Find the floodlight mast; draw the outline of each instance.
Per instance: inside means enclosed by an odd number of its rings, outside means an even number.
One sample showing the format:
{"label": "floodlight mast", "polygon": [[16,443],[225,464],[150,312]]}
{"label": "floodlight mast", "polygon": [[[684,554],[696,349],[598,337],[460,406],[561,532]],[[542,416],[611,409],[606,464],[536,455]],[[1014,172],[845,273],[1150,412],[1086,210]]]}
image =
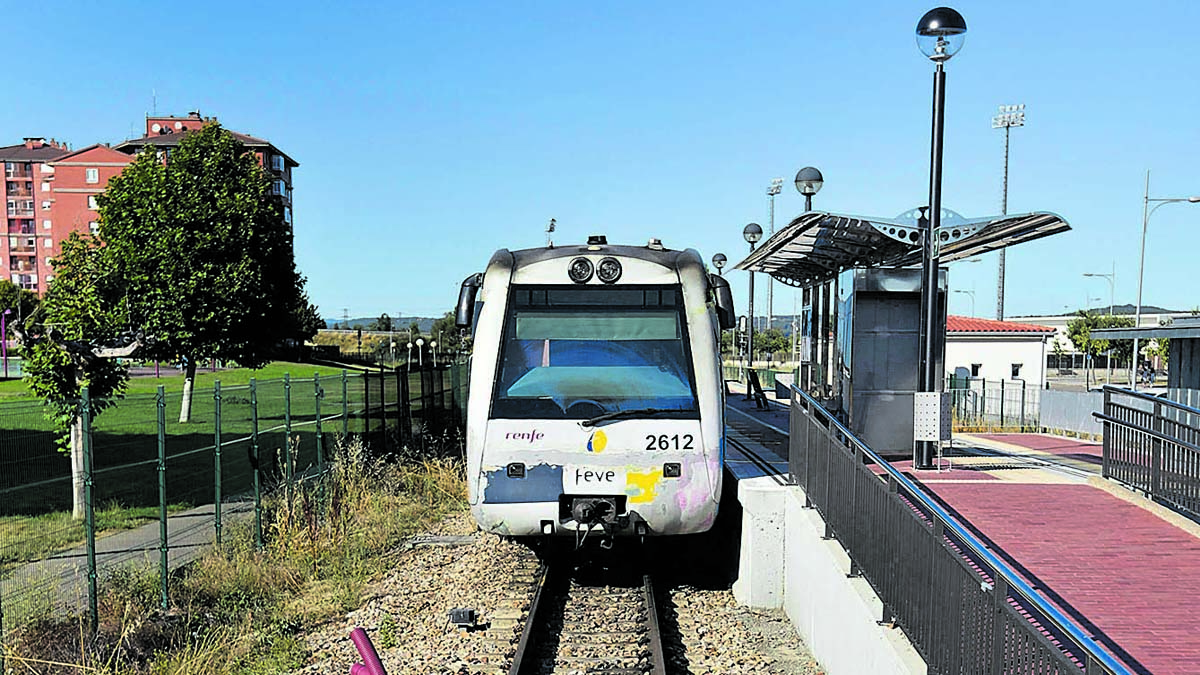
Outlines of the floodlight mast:
{"label": "floodlight mast", "polygon": [[[1011,127],[1023,127],[1025,123],[1025,104],[999,105],[998,114],[992,118],[992,128],[1003,128],[1005,132],[1004,166],[1001,214],[1007,215],[1008,166],[1009,162],[1009,135]],[[1006,248],[1002,247],[999,252],[998,271],[997,306],[996,314],[997,320],[1004,320],[1005,289],[1006,275]]]}
{"label": "floodlight mast", "polygon": [[[768,238],[774,235],[775,196],[781,193],[783,181],[783,178],[774,178],[768,188],[766,193],[769,197],[770,208]],[[773,322],[773,278],[768,275],[767,321],[766,328],[771,329]]]}

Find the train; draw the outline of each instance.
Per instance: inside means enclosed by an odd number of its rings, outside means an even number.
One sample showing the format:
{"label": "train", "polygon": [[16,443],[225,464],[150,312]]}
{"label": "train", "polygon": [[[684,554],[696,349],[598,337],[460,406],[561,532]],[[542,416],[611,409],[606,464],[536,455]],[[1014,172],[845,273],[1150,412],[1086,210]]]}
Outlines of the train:
{"label": "train", "polygon": [[574,536],[577,546],[589,538],[611,543],[615,538],[672,536],[704,532],[713,526],[720,501],[724,452],[724,389],[720,360],[720,331],[734,326],[735,314],[728,281],[708,272],[696,250],[669,250],[654,238],[646,246],[608,244],[605,235],[590,236],[585,244],[496,251],[485,270],[463,280],[456,309],[456,325],[472,331],[466,438],[466,469],[471,513],[481,529],[505,536],[556,540]]}

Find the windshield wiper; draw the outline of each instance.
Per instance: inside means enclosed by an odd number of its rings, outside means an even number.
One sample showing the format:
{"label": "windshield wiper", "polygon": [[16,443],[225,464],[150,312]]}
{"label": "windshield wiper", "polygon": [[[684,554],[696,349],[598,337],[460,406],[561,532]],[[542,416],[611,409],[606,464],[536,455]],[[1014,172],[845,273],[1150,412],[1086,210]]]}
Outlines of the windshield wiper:
{"label": "windshield wiper", "polygon": [[603,414],[580,422],[581,426],[587,427],[594,426],[601,422],[620,418],[633,417],[652,416],[665,413],[688,412],[695,412],[695,408],[689,409],[670,409],[648,408],[642,408],[640,409],[631,409],[621,410]]}

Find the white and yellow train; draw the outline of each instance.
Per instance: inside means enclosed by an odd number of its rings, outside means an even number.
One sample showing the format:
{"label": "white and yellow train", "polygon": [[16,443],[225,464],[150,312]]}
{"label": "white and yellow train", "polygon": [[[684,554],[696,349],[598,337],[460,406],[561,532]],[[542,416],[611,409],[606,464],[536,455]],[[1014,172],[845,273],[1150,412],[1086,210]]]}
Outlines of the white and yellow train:
{"label": "white and yellow train", "polygon": [[597,235],[588,244],[495,252],[484,273],[469,276],[462,286],[456,315],[459,328],[473,327],[473,348],[467,416],[467,479],[472,515],[484,530],[508,536],[598,538],[677,535],[706,531],[714,524],[721,494],[724,447],[724,388],[720,366],[720,330],[733,326],[734,312],[728,282],[707,272],[696,250],[670,251],[653,239],[646,247],[611,245]]}

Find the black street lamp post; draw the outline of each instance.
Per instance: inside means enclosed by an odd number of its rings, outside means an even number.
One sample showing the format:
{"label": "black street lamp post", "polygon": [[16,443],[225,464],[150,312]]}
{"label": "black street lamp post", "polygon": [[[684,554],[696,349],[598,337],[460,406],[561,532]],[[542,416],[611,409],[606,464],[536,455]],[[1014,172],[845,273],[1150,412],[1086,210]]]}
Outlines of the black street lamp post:
{"label": "black street lamp post", "polygon": [[805,211],[808,212],[812,210],[812,197],[820,190],[823,185],[823,177],[820,171],[813,167],[803,167],[796,175],[794,182],[796,188],[805,198]]}
{"label": "black street lamp post", "polygon": [[[747,397],[751,396],[749,373],[753,366],[753,343],[755,318],[754,311],[754,274],[752,270],[749,274],[749,317],[747,333]],[[749,223],[743,230],[743,237],[749,243],[751,254],[754,252],[757,242],[761,240],[763,233],[761,226],[756,223]]]}
{"label": "black street lamp post", "polygon": [[722,253],[717,253],[712,258],[712,263],[717,270],[719,275],[723,277],[723,268],[727,262],[727,257]]}
{"label": "black street lamp post", "polygon": [[[964,19],[955,9],[939,6],[922,16],[916,29],[918,47],[936,66],[934,77],[930,181],[928,224],[923,237],[924,251],[922,293],[923,342],[919,389],[923,392],[939,391],[941,385],[935,354],[937,323],[938,317],[938,240],[941,216],[941,196],[945,94],[945,77],[944,64],[961,49],[967,28]],[[932,468],[934,459],[934,441],[917,441],[914,452],[914,467],[918,469]]]}

